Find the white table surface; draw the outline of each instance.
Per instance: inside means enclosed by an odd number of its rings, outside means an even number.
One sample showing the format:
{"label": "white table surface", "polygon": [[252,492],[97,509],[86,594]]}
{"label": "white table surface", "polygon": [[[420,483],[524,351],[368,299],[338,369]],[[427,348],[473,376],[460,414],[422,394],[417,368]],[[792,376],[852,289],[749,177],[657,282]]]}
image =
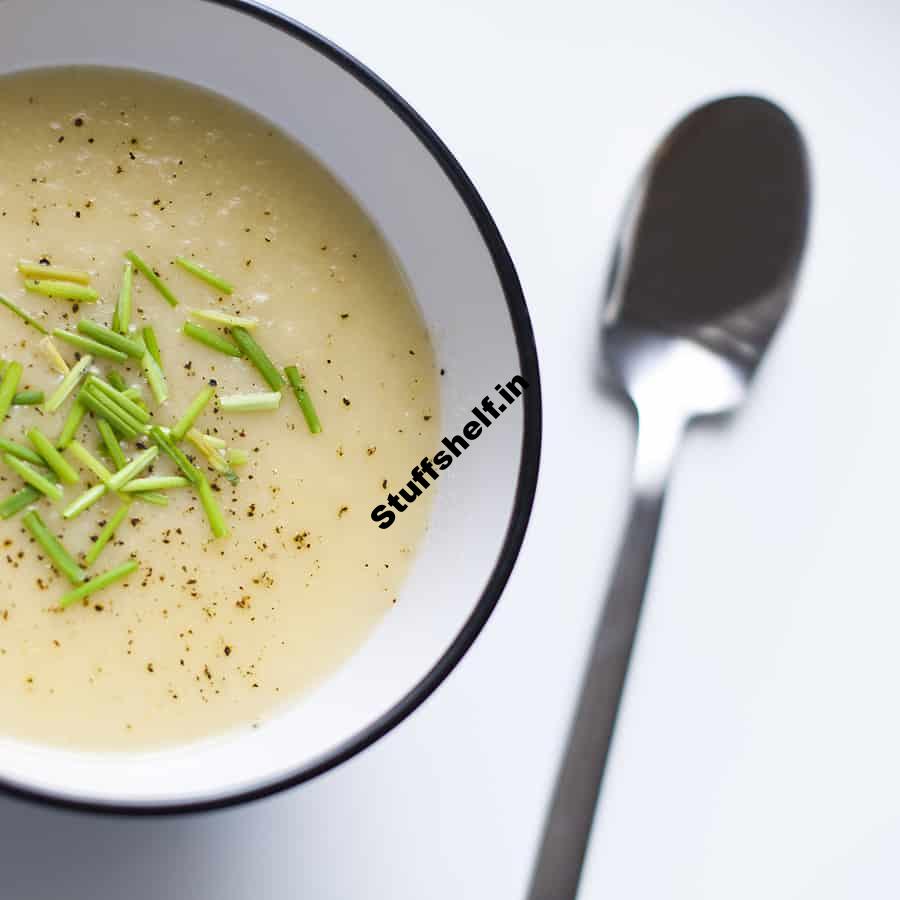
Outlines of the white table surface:
{"label": "white table surface", "polygon": [[593,391],[591,377],[597,299],[616,215],[634,170],[664,128],[691,105],[720,93],[754,90],[778,99],[801,120],[812,146],[816,179],[813,239],[795,308],[765,362],[749,405],[730,426],[692,433],[676,473],[641,633],[581,892],[583,898],[695,900],[876,900],[900,897],[900,612],[896,584],[900,382],[900,124],[900,7],[889,2],[655,2],[604,3],[586,0],[379,0],[281,0],[277,5],[334,39],[382,74],[431,122],[467,168],[495,216],[519,269],[538,337],[545,403],[545,445],[539,493],[524,551],[499,608],[462,664],[424,708],[373,748],[310,785],[244,808],[189,818],[138,821],[71,815],[0,798],[0,896],[5,900],[294,900],[515,900],[522,897],[581,667],[623,517],[634,430],[626,412]]}

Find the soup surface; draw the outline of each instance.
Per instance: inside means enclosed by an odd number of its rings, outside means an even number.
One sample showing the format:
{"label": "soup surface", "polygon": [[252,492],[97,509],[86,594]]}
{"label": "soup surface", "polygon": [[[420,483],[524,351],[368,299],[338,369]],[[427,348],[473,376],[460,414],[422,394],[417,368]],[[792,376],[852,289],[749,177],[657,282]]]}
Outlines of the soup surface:
{"label": "soup surface", "polygon": [[[258,317],[254,335],[278,367],[298,364],[322,422],[322,434],[311,434],[289,389],[276,411],[224,412],[211,402],[196,427],[250,453],[235,486],[205,467],[231,534],[215,541],[193,488],[170,489],[168,507],[135,502],[89,576],[135,558],[140,568],[125,580],[61,611],[58,599],[71,589],[23,525],[22,512],[0,523],[0,733],[38,742],[94,749],[141,749],[197,739],[238,726],[260,726],[276,707],[314,685],[357,649],[395,600],[413,549],[425,530],[429,498],[425,494],[387,531],[375,526],[368,515],[390,485],[439,442],[437,373],[429,338],[400,271],[372,223],[323,167],[271,124],[225,99],[180,82],[118,70],[75,68],[31,72],[0,78],[0,292],[49,328],[73,330],[83,317],[109,327],[123,275],[124,253],[133,249],[159,272],[181,303],[172,309],[142,274],[134,277],[132,327],[155,327],[170,399],[156,405],[138,365],[96,364],[99,375],[116,369],[139,388],[156,423],[173,426],[200,389],[212,380],[219,395],[270,390],[252,365],[198,344],[180,333],[192,307]],[[45,523],[79,561],[121,501],[108,495],[69,522],[60,511],[98,479],[79,466],[80,483],[66,487],[63,503],[34,503]],[[23,363],[21,389],[52,391],[61,380],[38,349],[40,334],[0,307],[0,357]],[[16,266],[19,258],[88,270],[101,301],[79,304],[27,292]],[[0,429],[3,437],[27,445],[26,431],[35,424],[55,439],[72,401],[71,397],[58,415],[43,415],[39,407],[14,406]],[[179,255],[199,262],[235,285],[228,297],[173,263]],[[77,440],[102,460],[97,424],[89,414]],[[23,488],[19,476],[0,462],[0,500]],[[143,476],[179,474],[162,455]],[[70,367],[77,359],[75,347],[55,341]],[[139,449],[123,442],[129,457]]]}

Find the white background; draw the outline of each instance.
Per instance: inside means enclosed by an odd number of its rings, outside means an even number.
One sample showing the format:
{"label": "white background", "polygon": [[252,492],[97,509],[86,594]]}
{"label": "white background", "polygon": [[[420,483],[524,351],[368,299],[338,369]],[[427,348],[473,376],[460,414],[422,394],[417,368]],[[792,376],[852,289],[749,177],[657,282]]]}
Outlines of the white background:
{"label": "white background", "polygon": [[281,0],[277,5],[335,40],[379,72],[431,122],[475,180],[507,241],[529,300],[541,357],[545,412],[545,445],[539,494],[524,551],[499,608],[460,667],[422,709],[374,748],[310,785],[245,808],[190,818],[135,821],[60,813],[0,797],[0,897],[4,900],[308,900],[518,900],[522,897],[582,665],[624,514],[633,432],[628,413],[592,387],[597,302],[614,224],[629,181],[660,133],[692,104],[729,91],[760,91],[780,101],[798,118],[811,143],[816,179],[813,239],[795,308],[764,363],[749,404],[729,426],[692,433],[676,472],[644,620],[580,897],[692,900],[876,900],[900,897],[900,608],[896,580],[900,388],[900,8],[892,2],[734,3],[471,0],[446,4],[430,0]]}

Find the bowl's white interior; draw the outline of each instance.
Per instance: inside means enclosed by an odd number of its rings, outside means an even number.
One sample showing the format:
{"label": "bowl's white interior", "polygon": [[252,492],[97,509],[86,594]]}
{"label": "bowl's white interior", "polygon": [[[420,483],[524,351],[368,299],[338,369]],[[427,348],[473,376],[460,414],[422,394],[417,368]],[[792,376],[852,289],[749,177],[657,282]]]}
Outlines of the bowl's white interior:
{"label": "bowl's white interior", "polygon": [[[458,434],[483,395],[521,370],[514,334],[500,280],[474,221],[439,165],[409,128],[368,88],[306,43],[246,14],[203,0],[77,0],[0,0],[0,73],[45,65],[90,64],[127,66],[179,77],[215,90],[263,114],[300,140],[345,183],[379,225],[409,276],[447,375],[443,380],[443,433]],[[474,610],[500,553],[514,503],[524,425],[521,401],[484,434],[441,480],[430,532],[399,602],[364,648],[321,687],[262,727],[163,752],[123,755],[77,753],[0,740],[0,780],[34,790],[84,802],[156,805],[211,800],[263,786],[310,764],[359,732],[400,701],[439,660]],[[373,544],[383,534],[372,524]]]}

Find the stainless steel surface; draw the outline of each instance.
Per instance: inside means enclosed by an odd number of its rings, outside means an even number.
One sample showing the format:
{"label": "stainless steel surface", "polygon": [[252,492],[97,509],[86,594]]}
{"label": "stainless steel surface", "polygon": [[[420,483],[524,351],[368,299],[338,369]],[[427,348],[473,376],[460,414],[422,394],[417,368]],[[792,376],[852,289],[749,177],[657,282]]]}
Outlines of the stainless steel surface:
{"label": "stainless steel surface", "polygon": [[615,250],[603,320],[603,342],[608,372],[634,404],[639,424],[631,510],[588,665],[532,878],[529,900],[568,900],[575,897],[646,587],[670,469],[684,429],[695,418],[730,412],[742,402],[756,367],[789,304],[806,238],[810,198],[810,181],[804,144],[796,124],[773,103],[754,97],[730,97],[710,103],[689,114],[667,135],[643,172],[628,204]]}

